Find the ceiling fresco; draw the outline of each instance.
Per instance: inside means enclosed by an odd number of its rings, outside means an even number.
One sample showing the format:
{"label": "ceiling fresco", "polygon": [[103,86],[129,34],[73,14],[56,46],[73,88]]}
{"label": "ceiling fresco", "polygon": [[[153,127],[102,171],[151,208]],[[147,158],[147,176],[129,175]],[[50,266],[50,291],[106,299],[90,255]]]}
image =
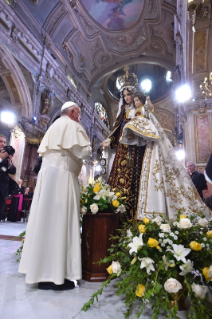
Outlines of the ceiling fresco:
{"label": "ceiling fresco", "polygon": [[114,31],[119,31],[127,29],[134,25],[139,19],[143,10],[144,0],[81,0],[81,2],[85,8],[95,21],[96,21],[102,26],[107,29]]}

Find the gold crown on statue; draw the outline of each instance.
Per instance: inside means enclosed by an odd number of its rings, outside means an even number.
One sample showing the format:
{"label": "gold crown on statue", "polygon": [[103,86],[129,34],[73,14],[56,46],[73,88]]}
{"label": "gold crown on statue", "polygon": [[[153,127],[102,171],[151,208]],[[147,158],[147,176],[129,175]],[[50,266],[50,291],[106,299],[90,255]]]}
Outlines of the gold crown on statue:
{"label": "gold crown on statue", "polygon": [[120,89],[126,86],[132,86],[137,88],[138,86],[138,80],[137,76],[133,73],[129,73],[128,70],[129,72],[129,67],[127,66],[124,67],[125,74],[121,76],[120,75],[117,79],[117,85],[118,89]]}

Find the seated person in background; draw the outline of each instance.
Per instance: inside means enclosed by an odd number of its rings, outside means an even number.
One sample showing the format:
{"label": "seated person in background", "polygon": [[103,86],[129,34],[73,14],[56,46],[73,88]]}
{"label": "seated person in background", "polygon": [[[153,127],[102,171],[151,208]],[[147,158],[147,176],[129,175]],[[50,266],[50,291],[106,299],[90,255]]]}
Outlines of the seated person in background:
{"label": "seated person in background", "polygon": [[25,187],[24,198],[32,198],[33,197],[33,193],[29,192],[29,187],[27,187],[26,189]]}
{"label": "seated person in background", "polygon": [[17,184],[14,191],[12,195],[13,197],[11,204],[9,213],[8,220],[12,222],[15,222],[20,219],[20,215],[22,214],[18,213],[22,211],[23,196],[25,191],[25,187],[22,186],[22,182],[24,182],[20,179],[18,179]]}
{"label": "seated person in background", "polygon": [[206,189],[207,189],[207,185],[205,177],[201,172],[196,171],[196,165],[192,162],[189,161],[187,164],[186,169],[192,180],[201,198],[203,199],[203,195],[202,191]]}
{"label": "seated person in background", "polygon": [[23,182],[22,179],[18,179],[16,187],[13,193],[13,195],[24,194],[25,190],[25,187],[23,186],[22,185]]}

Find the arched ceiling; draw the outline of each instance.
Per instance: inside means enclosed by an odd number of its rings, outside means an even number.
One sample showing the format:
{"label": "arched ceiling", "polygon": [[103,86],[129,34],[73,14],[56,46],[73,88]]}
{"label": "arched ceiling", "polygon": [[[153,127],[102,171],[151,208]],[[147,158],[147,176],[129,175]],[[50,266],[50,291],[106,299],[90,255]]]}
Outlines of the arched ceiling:
{"label": "arched ceiling", "polygon": [[51,46],[47,48],[55,58],[58,64],[65,69],[89,90],[91,90],[93,85],[103,76],[110,72],[126,64],[130,63],[134,60],[142,62],[145,56],[152,62],[161,60],[165,63],[175,66],[175,51],[173,35],[174,14],[176,13],[176,0],[59,0],[19,0],[13,8],[16,13],[38,40],[42,43],[42,34],[46,35]]}

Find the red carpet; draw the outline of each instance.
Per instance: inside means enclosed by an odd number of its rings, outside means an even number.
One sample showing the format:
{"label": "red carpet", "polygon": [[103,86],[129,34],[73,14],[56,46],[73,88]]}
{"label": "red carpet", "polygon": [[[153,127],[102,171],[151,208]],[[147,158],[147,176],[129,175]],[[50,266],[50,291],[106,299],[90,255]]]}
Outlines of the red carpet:
{"label": "red carpet", "polygon": [[22,241],[22,239],[25,237],[20,238],[16,236],[4,235],[0,235],[0,239],[7,240]]}

